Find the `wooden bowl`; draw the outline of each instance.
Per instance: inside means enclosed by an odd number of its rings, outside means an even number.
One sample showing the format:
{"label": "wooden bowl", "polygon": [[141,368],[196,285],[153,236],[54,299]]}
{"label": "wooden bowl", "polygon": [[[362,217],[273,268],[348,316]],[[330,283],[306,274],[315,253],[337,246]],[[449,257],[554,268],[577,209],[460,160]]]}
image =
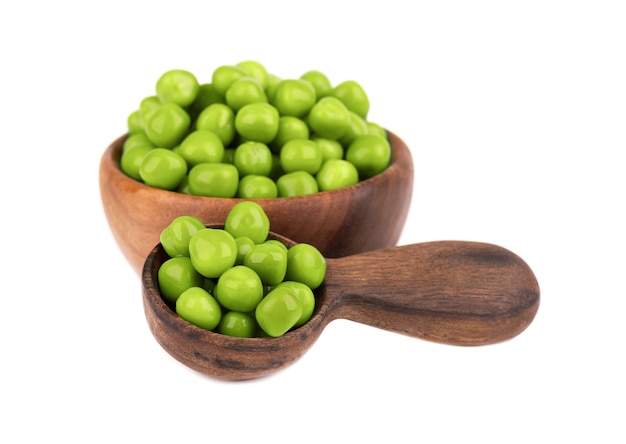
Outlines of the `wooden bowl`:
{"label": "wooden bowl", "polygon": [[[389,138],[392,149],[392,160],[390,165],[383,173],[344,189],[321,192],[306,196],[256,200],[264,209],[270,219],[272,231],[300,243],[309,243],[317,247],[326,258],[341,257],[396,245],[404,227],[411,202],[413,189],[413,164],[411,154],[405,143],[396,135],[389,131]],[[160,240],[160,233],[175,218],[182,215],[192,215],[198,217],[206,224],[223,224],[230,209],[243,199],[192,196],[150,187],[125,175],[118,166],[125,135],[115,140],[106,150],[101,159],[99,173],[100,192],[104,211],[112,233],[122,252],[136,272],[140,274],[147,255]]]}

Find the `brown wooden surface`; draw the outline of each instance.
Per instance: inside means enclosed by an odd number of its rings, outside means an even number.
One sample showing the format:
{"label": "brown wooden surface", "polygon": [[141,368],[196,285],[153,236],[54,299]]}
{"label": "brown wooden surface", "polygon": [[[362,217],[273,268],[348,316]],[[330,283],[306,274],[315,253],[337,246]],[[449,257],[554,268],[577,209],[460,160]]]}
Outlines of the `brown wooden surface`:
{"label": "brown wooden surface", "polygon": [[475,242],[441,241],[390,248],[341,258],[327,260],[327,275],[324,283],[316,292],[317,304],[311,321],[279,338],[235,338],[200,329],[179,318],[162,300],[155,283],[158,267],[167,257],[160,246],[155,247],[145,264],[142,275],[143,300],[147,322],[155,338],[168,353],[187,366],[205,374],[224,379],[239,380],[260,377],[283,369],[297,360],[315,343],[326,325],[334,319],[347,319],[395,332],[441,343],[456,345],[480,345],[498,342],[513,338],[528,327],[538,310],[540,298],[539,286],[532,271],[524,261],[513,253],[499,246]]}
{"label": "brown wooden surface", "polygon": [[[405,143],[390,131],[389,136],[392,149],[392,163],[385,172],[351,187],[300,197],[255,200],[263,207],[270,219],[272,231],[279,233],[295,241],[313,244],[327,257],[340,257],[396,245],[403,230],[411,202],[413,190],[413,165],[411,153]],[[125,136],[121,136],[108,147],[101,158],[99,177],[100,192],[104,211],[112,233],[122,252],[135,271],[139,274],[147,255],[158,242],[161,231],[177,216],[190,215],[199,217],[205,224],[224,223],[227,213],[241,199],[214,198],[191,196],[149,187],[128,177],[119,170],[121,149]]]}

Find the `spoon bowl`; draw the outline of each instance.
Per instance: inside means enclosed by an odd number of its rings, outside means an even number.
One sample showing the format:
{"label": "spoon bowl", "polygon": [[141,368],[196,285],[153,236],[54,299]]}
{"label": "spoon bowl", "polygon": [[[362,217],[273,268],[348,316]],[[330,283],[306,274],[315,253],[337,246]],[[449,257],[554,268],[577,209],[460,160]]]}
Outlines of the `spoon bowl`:
{"label": "spoon bowl", "polygon": [[[452,345],[483,345],[508,340],[518,335],[530,325],[538,309],[540,297],[539,287],[533,272],[523,260],[508,250],[493,244],[462,241],[437,241],[381,249],[340,258],[327,258],[327,270],[324,282],[315,292],[316,307],[310,321],[278,338],[237,338],[202,329],[182,319],[164,301],[159,293],[157,275],[160,265],[169,258],[160,244],[153,248],[145,261],[141,277],[144,308],[148,325],[157,342],[174,358],[194,370],[220,379],[243,380],[261,377],[278,371],[297,361],[316,341],[328,323],[341,318],[421,339]],[[289,247],[296,242],[275,233],[270,233],[269,239],[277,239]]]}

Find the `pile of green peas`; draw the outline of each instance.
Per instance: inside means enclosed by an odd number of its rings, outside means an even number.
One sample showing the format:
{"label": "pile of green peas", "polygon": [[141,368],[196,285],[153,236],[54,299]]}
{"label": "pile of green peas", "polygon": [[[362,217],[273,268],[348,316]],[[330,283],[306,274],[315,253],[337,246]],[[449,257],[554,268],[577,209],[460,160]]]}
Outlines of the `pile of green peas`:
{"label": "pile of green peas", "polygon": [[127,119],[128,134],[122,146],[120,168],[127,175],[150,186],[191,195],[216,197],[267,198],[298,196],[350,186],[384,171],[391,161],[391,149],[385,128],[367,119],[370,106],[368,95],[357,81],[348,80],[333,86],[327,76],[319,71],[311,70],[296,78],[280,78],[272,74],[259,61],[248,60],[232,65],[221,65],[214,70],[209,83],[200,83],[195,75],[187,70],[175,69],[164,72],[156,83],[155,94],[144,98]]}
{"label": "pile of green peas", "polygon": [[208,228],[197,217],[188,215],[176,217],[161,233],[160,242],[169,257],[158,269],[158,284],[162,298],[183,319],[201,328],[231,336],[247,338],[256,337],[277,337],[306,323],[311,317],[315,307],[315,296],[313,291],[323,283],[326,271],[326,262],[319,250],[310,244],[302,243],[288,247],[277,240],[269,238],[270,221],[262,206],[252,201],[243,201],[234,206],[228,214],[223,228]]}

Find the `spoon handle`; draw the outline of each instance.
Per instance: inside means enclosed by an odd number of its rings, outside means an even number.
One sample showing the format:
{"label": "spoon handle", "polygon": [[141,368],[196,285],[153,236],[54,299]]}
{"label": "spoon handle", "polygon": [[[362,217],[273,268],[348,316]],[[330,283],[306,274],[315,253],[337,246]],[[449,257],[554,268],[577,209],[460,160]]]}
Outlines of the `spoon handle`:
{"label": "spoon handle", "polygon": [[493,343],[509,339],[519,334],[532,322],[538,309],[540,296],[539,287],[533,272],[523,260],[513,253],[499,246],[483,243],[459,241],[438,241],[396,247],[335,259],[328,259],[326,294],[333,304],[336,318],[343,318],[380,328],[436,342],[460,345],[479,345]]}

